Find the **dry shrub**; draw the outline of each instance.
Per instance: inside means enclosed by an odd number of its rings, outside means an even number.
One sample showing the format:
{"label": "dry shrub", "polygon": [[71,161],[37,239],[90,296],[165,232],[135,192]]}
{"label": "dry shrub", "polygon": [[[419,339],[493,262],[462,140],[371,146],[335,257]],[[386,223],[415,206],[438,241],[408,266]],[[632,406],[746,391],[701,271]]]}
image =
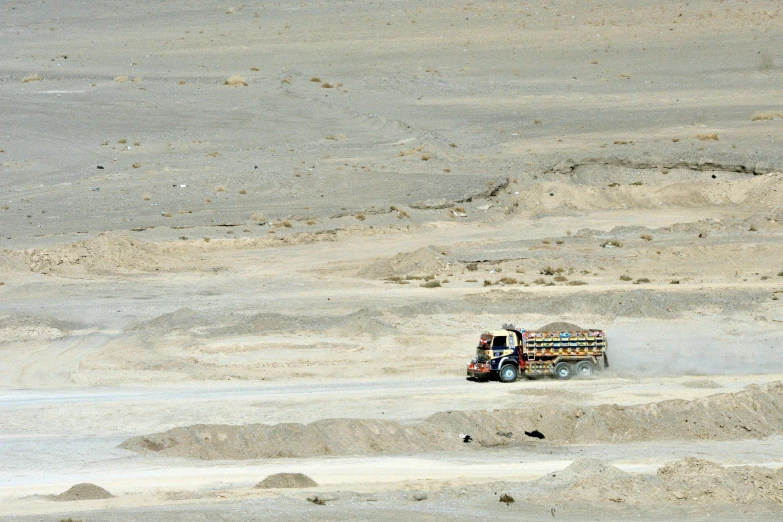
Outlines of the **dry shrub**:
{"label": "dry shrub", "polygon": [[640,239],[647,241],[652,241],[653,239],[653,237],[651,235],[647,234],[642,234],[641,236],[640,234]]}
{"label": "dry shrub", "polygon": [[217,186],[215,189],[216,192],[223,192],[225,191],[225,187],[221,185],[222,186]]}
{"label": "dry shrub", "polygon": [[151,199],[151,195],[149,194],[145,194],[144,193],[143,198],[145,201],[149,201]]}
{"label": "dry shrub", "polygon": [[260,71],[260,69],[259,68],[254,66],[249,69],[252,71]]}
{"label": "dry shrub", "polygon": [[328,89],[335,88],[333,87],[335,86],[328,82],[325,82],[321,84],[322,89],[323,88]]}
{"label": "dry shrub", "polygon": [[360,221],[363,221],[367,218],[366,217],[364,213],[360,213],[356,215],[355,218]]}
{"label": "dry shrub", "polygon": [[137,77],[132,81],[135,83],[139,83],[143,80],[142,79],[141,77]]}
{"label": "dry shrub", "polygon": [[629,143],[628,141],[624,140],[615,140],[614,143],[616,145],[625,145]]}
{"label": "dry shrub", "polygon": [[617,248],[622,247],[622,243],[616,240],[606,240],[605,242],[601,244],[602,247],[607,248],[611,248],[615,247]]}
{"label": "dry shrub", "polygon": [[695,135],[696,138],[702,141],[707,141],[712,140],[716,141],[720,139],[717,133],[700,133]]}
{"label": "dry shrub", "polygon": [[783,119],[783,111],[767,111],[765,112],[757,112],[753,114],[751,120],[754,121],[764,121],[773,120],[777,118],[779,119]]}
{"label": "dry shrub", "polygon": [[264,215],[265,214],[259,213],[261,212],[256,212],[251,215],[251,219],[254,221],[258,222],[260,224],[265,224],[267,221]]}
{"label": "dry shrub", "polygon": [[171,218],[172,216],[171,212],[163,212],[162,215],[164,217]]}
{"label": "dry shrub", "polygon": [[431,155],[429,154],[422,154],[421,159],[424,161],[429,161],[431,159]]}
{"label": "dry shrub", "polygon": [[132,168],[137,169],[141,167],[141,164],[139,163],[133,163],[132,166]]}
{"label": "dry shrub", "polygon": [[217,151],[211,151],[213,152],[206,153],[205,156],[208,157],[215,157],[220,156],[220,153]]}
{"label": "dry shrub", "polygon": [[466,265],[466,269],[469,271],[477,271],[478,269],[478,263],[472,262],[474,263],[469,263]]}
{"label": "dry shrub", "polygon": [[32,82],[41,81],[44,79],[36,73],[25,76],[22,80],[22,83],[28,83]]}
{"label": "dry shrub", "polygon": [[618,278],[622,281],[631,281],[633,278],[627,275],[622,275]]}
{"label": "dry shrub", "polygon": [[118,83],[125,83],[129,81],[129,77],[127,76],[118,76],[114,78],[114,81]]}
{"label": "dry shrub", "polygon": [[546,280],[542,278],[538,278],[532,282],[535,284],[538,285],[544,285],[546,284]]}
{"label": "dry shrub", "polygon": [[421,284],[420,286],[426,288],[434,288],[441,287],[441,282],[436,280],[432,280]]}
{"label": "dry shrub", "polygon": [[134,146],[141,146],[141,142],[139,141],[135,141],[134,144]]}
{"label": "dry shrub", "polygon": [[239,192],[239,194],[243,195],[247,194],[247,190],[243,188]]}
{"label": "dry shrub", "polygon": [[311,77],[310,80],[311,82],[320,83],[321,83],[321,81],[320,77]]}
{"label": "dry shrub", "polygon": [[248,82],[242,77],[238,75],[234,75],[225,80],[224,85],[236,87],[239,86],[248,86]]}
{"label": "dry shrub", "polygon": [[676,285],[679,285],[680,284],[680,280],[672,280],[671,279],[670,284]]}
{"label": "dry shrub", "polygon": [[562,275],[559,275],[554,277],[554,281],[560,282],[564,282],[568,280],[567,277],[566,277]]}
{"label": "dry shrub", "polygon": [[308,225],[315,225],[318,223],[314,220],[310,219],[311,220],[307,220],[306,223]]}
{"label": "dry shrub", "polygon": [[755,225],[751,224],[748,230],[749,231],[755,232],[758,231],[757,227]]}
{"label": "dry shrub", "polygon": [[500,283],[502,283],[505,285],[512,285],[519,284],[519,282],[517,279],[510,277],[504,277],[500,279]]}
{"label": "dry shrub", "polygon": [[124,139],[120,139],[116,142],[119,144],[125,144],[127,143],[127,139],[123,138]]}
{"label": "dry shrub", "polygon": [[291,222],[286,220],[281,223],[282,227],[287,228],[291,228],[294,226],[290,223]]}
{"label": "dry shrub", "polygon": [[180,80],[176,83],[179,85],[185,85],[187,82],[184,80]]}
{"label": "dry shrub", "polygon": [[513,497],[505,493],[499,497],[499,502],[508,504],[516,502],[515,501]]}
{"label": "dry shrub", "polygon": [[579,280],[572,280],[567,283],[568,286],[577,286],[586,285],[587,283],[583,281]]}
{"label": "dry shrub", "polygon": [[634,284],[641,284],[650,283],[651,281],[650,279],[645,277],[646,278],[640,278],[635,281],[634,280]]}

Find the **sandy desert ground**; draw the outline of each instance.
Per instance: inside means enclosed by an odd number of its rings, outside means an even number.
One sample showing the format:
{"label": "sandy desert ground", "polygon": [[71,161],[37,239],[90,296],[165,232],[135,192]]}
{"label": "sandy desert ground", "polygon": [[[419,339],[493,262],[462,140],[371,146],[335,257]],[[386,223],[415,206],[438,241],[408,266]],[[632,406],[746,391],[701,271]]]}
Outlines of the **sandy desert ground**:
{"label": "sandy desert ground", "polygon": [[[401,1],[155,2],[90,0],[38,3],[9,0],[0,5],[0,517],[16,521],[399,520],[779,520],[783,514],[783,9],[774,0]],[[534,329],[554,320],[607,329],[611,366],[594,379],[471,383],[464,374],[481,332],[508,322]],[[543,441],[523,434],[537,428]]]}

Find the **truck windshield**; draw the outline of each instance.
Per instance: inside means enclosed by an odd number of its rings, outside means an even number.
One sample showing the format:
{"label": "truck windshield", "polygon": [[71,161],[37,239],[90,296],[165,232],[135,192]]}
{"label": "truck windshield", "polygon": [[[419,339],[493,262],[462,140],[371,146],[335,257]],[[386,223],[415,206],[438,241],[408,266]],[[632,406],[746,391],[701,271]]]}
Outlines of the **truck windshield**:
{"label": "truck windshield", "polygon": [[496,336],[493,338],[492,345],[494,347],[506,347],[507,345],[507,336]]}

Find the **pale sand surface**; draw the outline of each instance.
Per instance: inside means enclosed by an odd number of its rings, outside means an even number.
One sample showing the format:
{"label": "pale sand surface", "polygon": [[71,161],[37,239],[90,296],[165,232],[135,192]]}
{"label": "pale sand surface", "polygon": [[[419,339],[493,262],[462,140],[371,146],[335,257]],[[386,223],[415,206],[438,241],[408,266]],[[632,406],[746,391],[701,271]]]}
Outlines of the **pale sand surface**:
{"label": "pale sand surface", "polygon": [[[783,511],[782,407],[775,383],[783,379],[783,104],[783,14],[777,1],[604,2],[288,2],[234,5],[211,2],[4,2],[0,12],[0,520],[397,520],[510,519],[777,520]],[[556,320],[607,330],[611,367],[593,379],[474,383],[463,378],[479,334],[507,322],[533,329]],[[255,489],[268,474],[304,473],[319,484],[305,489]],[[83,482],[105,488],[113,498],[57,501],[52,498]],[[269,455],[276,442],[236,435],[277,432],[292,455]],[[521,433],[538,427],[548,436],[540,442]],[[503,492],[516,498],[509,506],[497,500]],[[248,85],[224,85],[235,74]]]}

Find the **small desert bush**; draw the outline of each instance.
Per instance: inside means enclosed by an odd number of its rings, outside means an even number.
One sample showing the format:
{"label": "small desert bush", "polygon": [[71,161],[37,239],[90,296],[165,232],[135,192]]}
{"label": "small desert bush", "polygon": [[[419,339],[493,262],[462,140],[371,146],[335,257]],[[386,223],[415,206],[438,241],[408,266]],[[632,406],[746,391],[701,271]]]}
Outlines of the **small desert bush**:
{"label": "small desert bush", "polygon": [[579,286],[588,284],[584,281],[578,280],[572,280],[567,283],[567,285],[572,286]]}
{"label": "small desert bush", "polygon": [[488,286],[492,286],[495,284],[492,281],[488,280],[484,280],[483,282],[483,286],[487,287]]}
{"label": "small desert bush", "polygon": [[777,118],[779,119],[783,119],[783,111],[768,111],[766,112],[757,112],[753,114],[751,120],[754,121],[764,121],[773,120]]}
{"label": "small desert bush", "polygon": [[114,78],[114,81],[118,83],[125,83],[129,81],[129,77],[127,76],[118,76]]}
{"label": "small desert bush", "polygon": [[707,141],[712,140],[716,141],[720,139],[717,133],[700,133],[695,135],[696,138],[702,141]]}
{"label": "small desert bush", "polygon": [[472,283],[474,283],[478,281],[475,279],[466,279],[465,282]]}
{"label": "small desert bush", "polygon": [[627,275],[622,275],[618,278],[622,281],[631,281],[633,278]]}
{"label": "small desert bush", "polygon": [[634,284],[642,284],[649,283],[652,281],[648,278],[640,278],[635,281],[634,280]]}
{"label": "small desert bush", "polygon": [[782,271],[778,273],[777,276],[779,277],[783,277],[783,271]]}
{"label": "small desert bush", "polygon": [[676,285],[679,285],[680,284],[680,280],[678,280],[674,279],[676,280],[672,280],[671,279],[670,284]]}
{"label": "small desert bush", "polygon": [[25,76],[22,80],[23,83],[27,83],[39,81],[42,81],[43,78],[41,77],[36,73]]}
{"label": "small desert bush", "polygon": [[441,282],[436,280],[432,280],[423,283],[419,286],[426,288],[434,288],[441,287]]}
{"label": "small desert bush", "polygon": [[218,186],[215,188],[215,192],[223,192],[225,191],[225,187],[221,185],[222,186]]}
{"label": "small desert bush", "polygon": [[312,226],[312,225],[316,225],[318,223],[314,220],[311,219],[306,221],[306,224]]}
{"label": "small desert bush", "polygon": [[505,285],[510,285],[519,284],[519,282],[517,279],[509,277],[504,277],[500,279],[500,283],[502,283]]}
{"label": "small desert bush", "polygon": [[310,81],[316,83],[321,83],[321,81],[320,77],[312,77],[311,76]]}
{"label": "small desert bush", "polygon": [[542,278],[538,278],[532,282],[535,284],[538,285],[544,285],[546,284],[546,280]]}
{"label": "small desert bush", "polygon": [[755,225],[751,224],[748,230],[753,232],[758,231],[757,227]]}
{"label": "small desert bush", "polygon": [[355,218],[360,221],[363,221],[367,218],[366,217],[364,213],[360,213],[356,215]]}
{"label": "small desert bush", "polygon": [[312,496],[314,497],[307,497],[307,500],[312,503],[318,505],[324,505],[326,504],[326,500],[321,498],[317,496]]}
{"label": "small desert bush", "polygon": [[499,502],[506,503],[507,505],[511,503],[514,503],[515,501],[513,497],[505,493],[499,497]]}
{"label": "small desert bush", "polygon": [[244,195],[248,194],[247,193],[247,190],[243,188],[244,189],[240,189],[239,194]]}
{"label": "small desert bush", "polygon": [[238,75],[234,75],[225,80],[224,85],[236,87],[239,86],[248,86],[248,82],[242,77]]}
{"label": "small desert bush", "polygon": [[478,269],[478,263],[472,262],[474,263],[469,263],[466,265],[466,269],[469,271],[477,271]]}
{"label": "small desert bush", "polygon": [[124,139],[118,139],[117,142],[119,144],[125,144],[127,143],[127,139],[123,138]]}
{"label": "small desert bush", "polygon": [[616,248],[622,247],[622,243],[616,240],[606,240],[605,242],[600,245],[605,248],[610,247],[618,247]]}
{"label": "small desert bush", "polygon": [[558,275],[554,277],[554,281],[560,282],[564,282],[568,280],[565,276],[561,275]]}
{"label": "small desert bush", "polygon": [[640,239],[642,239],[646,241],[652,241],[653,239],[653,237],[651,235],[647,234],[642,234],[640,237]]}
{"label": "small desert bush", "polygon": [[137,169],[141,167],[141,164],[139,163],[133,163],[132,166],[132,168]]}
{"label": "small desert bush", "polygon": [[291,222],[286,220],[281,223],[281,226],[285,228],[291,228],[294,226],[290,223]]}
{"label": "small desert bush", "polygon": [[267,221],[263,213],[253,213],[250,218],[260,224],[264,224]]}
{"label": "small desert bush", "polygon": [[145,201],[149,201],[151,199],[151,195],[149,194],[145,194],[144,193],[143,198]]}
{"label": "small desert bush", "polygon": [[334,88],[334,85],[328,82],[325,82],[321,84],[322,89],[323,88],[328,89]]}

